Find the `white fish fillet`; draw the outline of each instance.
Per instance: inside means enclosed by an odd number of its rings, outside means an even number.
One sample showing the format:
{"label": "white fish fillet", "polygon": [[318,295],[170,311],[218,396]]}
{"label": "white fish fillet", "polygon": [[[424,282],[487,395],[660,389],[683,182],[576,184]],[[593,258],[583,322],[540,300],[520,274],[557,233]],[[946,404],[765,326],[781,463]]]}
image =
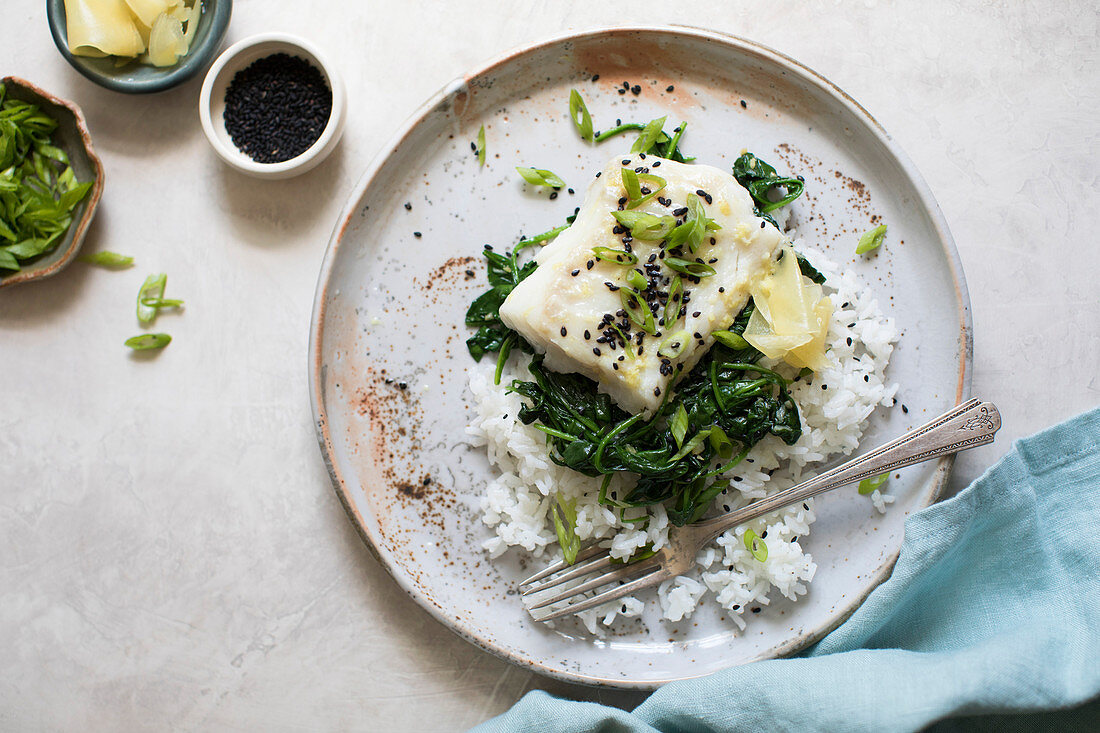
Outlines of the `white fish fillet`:
{"label": "white fish fillet", "polygon": [[[713,331],[727,329],[746,303],[753,282],[771,272],[774,254],[786,238],[773,226],[753,214],[753,200],[731,174],[707,165],[687,164],[637,154],[616,156],[589,187],[575,223],[537,253],[538,269],[513,290],[500,309],[501,319],[545,355],[546,367],[562,373],[578,372],[592,379],[623,409],[633,414],[654,412],[679,371],[688,371],[711,347]],[[687,313],[670,324],[656,324],[657,334],[636,339],[639,329],[626,318],[619,292],[607,286],[626,288],[626,277],[633,268],[641,272],[651,255],[659,270],[650,269],[654,292],[667,291],[669,282],[677,273],[662,265],[662,243],[626,239],[639,261],[634,267],[625,267],[593,257],[594,246],[624,250],[624,233],[613,232],[618,223],[612,214],[626,195],[621,176],[622,168],[645,168],[667,181],[659,197],[672,202],[667,206],[654,198],[634,210],[661,216],[684,209],[689,197],[699,197],[707,215],[722,228],[708,233],[695,255],[711,265],[717,273],[696,283],[683,279]],[[673,334],[684,330],[690,336],[677,358],[667,358],[664,369],[657,348]],[[602,324],[608,313],[632,341],[626,355],[620,337]],[[660,296],[649,307],[656,321],[665,313]],[[709,205],[697,190],[712,197]]]}

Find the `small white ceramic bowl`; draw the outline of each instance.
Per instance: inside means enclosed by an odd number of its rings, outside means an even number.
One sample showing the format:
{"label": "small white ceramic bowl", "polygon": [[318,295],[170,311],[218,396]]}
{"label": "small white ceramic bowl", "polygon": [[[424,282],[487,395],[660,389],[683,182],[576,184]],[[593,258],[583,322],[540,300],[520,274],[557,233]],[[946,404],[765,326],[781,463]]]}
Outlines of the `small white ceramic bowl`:
{"label": "small white ceramic bowl", "polygon": [[[322,52],[306,40],[289,34],[267,33],[249,37],[236,43],[221,54],[208,71],[201,90],[199,108],[201,124],[209,141],[219,156],[229,165],[242,172],[259,178],[274,179],[288,178],[308,171],[323,161],[337,145],[344,129],[346,114],[346,93],[342,78]],[[224,122],[225,95],[227,87],[237,73],[257,60],[280,52],[305,59],[318,68],[332,92],[332,108],[328,122],[318,140],[304,152],[289,160],[277,163],[258,163],[236,147],[226,130]]]}

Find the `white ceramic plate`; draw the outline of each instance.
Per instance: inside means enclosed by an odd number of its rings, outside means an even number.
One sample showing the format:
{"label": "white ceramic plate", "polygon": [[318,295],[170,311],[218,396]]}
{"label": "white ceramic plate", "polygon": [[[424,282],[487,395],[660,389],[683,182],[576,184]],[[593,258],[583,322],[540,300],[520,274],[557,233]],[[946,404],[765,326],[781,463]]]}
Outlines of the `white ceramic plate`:
{"label": "white ceramic plate", "polygon": [[[470,415],[463,316],[470,299],[485,287],[482,244],[509,249],[519,238],[555,227],[581,203],[581,190],[609,157],[629,148],[633,134],[593,147],[581,142],[567,116],[569,89],[581,89],[599,130],[618,119],[644,122],[661,115],[690,123],[682,148],[705,163],[729,167],[743,147],[806,180],[806,195],[793,206],[801,235],[825,248],[834,260],[851,265],[904,333],[889,372],[910,412],[878,410],[864,440],[870,447],[926,420],[968,396],[970,365],[969,303],[958,258],[940,212],[913,166],[865,110],[826,80],[787,57],[742,39],[686,28],[619,28],[578,33],[513,52],[447,87],[419,110],[363,176],[336,225],[319,278],[310,343],[311,394],[321,446],[339,497],[374,554],[412,598],[453,630],[493,654],[568,681],[645,689],[750,661],[792,653],[834,629],[889,574],[900,548],[905,517],[935,500],[950,468],[949,461],[907,468],[892,486],[898,502],[882,517],[856,491],[832,493],[818,500],[818,520],[805,544],[819,568],[808,595],[795,604],[779,598],[740,633],[713,602],[679,625],[657,621],[652,613],[596,639],[574,625],[552,630],[530,620],[513,589],[526,570],[517,552],[492,563],[479,547],[490,534],[479,518],[478,500],[491,473],[483,451],[467,447],[463,432]],[[551,168],[577,189],[555,199],[523,189],[514,165]],[[877,257],[856,258],[855,243],[876,214],[889,224],[888,244]],[[480,169],[470,147],[483,123],[487,132],[488,163]],[[640,95],[616,92],[624,80],[642,87]]]}

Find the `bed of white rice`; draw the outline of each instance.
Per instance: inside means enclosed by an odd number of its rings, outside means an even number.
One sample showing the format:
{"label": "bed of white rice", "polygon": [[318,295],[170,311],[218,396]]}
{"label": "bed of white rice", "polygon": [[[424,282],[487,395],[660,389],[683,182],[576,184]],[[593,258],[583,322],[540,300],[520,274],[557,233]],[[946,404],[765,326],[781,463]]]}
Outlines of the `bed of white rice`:
{"label": "bed of white rice", "polygon": [[[803,435],[792,447],[771,435],[759,443],[742,463],[730,471],[731,487],[715,500],[715,511],[733,509],[784,489],[814,474],[818,465],[838,454],[848,455],[857,447],[867,420],[877,406],[893,406],[897,386],[888,382],[884,374],[898,334],[893,319],[884,317],[875,299],[861,289],[855,278],[803,243],[794,244],[827,278],[826,289],[835,306],[829,330],[830,366],[806,380],[795,381],[790,389],[802,415]],[[488,360],[470,367],[469,382],[477,412],[467,431],[473,445],[485,445],[490,462],[500,473],[489,485],[481,501],[484,522],[495,531],[483,547],[494,559],[514,546],[548,563],[561,557],[550,513],[556,494],[577,499],[577,533],[583,544],[598,539],[608,542],[614,557],[626,558],[649,542],[658,549],[667,541],[668,521],[662,506],[649,507],[650,522],[636,525],[620,522],[617,513],[597,502],[599,481],[555,464],[547,456],[546,435],[516,420],[522,398],[506,391],[513,378],[529,379],[527,354],[516,354],[508,361],[499,386],[492,383],[495,364]],[[690,616],[707,595],[729,612],[727,616],[744,630],[748,608],[766,606],[773,591],[793,600],[805,593],[817,567],[800,544],[815,518],[813,501],[775,512],[725,534],[698,554],[696,571],[661,584],[655,593],[664,618],[674,623]],[[648,594],[619,600],[578,615],[593,634],[619,617],[641,615]],[[768,555],[764,562],[756,561],[745,547],[742,534],[750,528],[767,541]],[[880,512],[894,499],[877,491],[869,498]],[[611,486],[622,496],[630,478],[616,476]],[[783,364],[761,363],[793,378],[796,372]],[[628,510],[626,518],[643,516],[645,509]]]}

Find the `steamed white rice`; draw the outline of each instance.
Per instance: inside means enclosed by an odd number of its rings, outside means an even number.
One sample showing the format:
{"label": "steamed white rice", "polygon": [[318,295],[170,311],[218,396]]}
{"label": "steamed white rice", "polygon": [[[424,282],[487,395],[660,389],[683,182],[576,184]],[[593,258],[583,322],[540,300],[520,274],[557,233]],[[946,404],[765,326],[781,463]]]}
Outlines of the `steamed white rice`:
{"label": "steamed white rice", "polygon": [[[827,278],[825,288],[835,306],[829,330],[830,366],[791,385],[791,393],[799,408],[803,429],[799,442],[790,447],[774,436],[765,437],[729,475],[732,486],[715,500],[716,510],[729,511],[784,489],[814,474],[821,463],[838,454],[848,455],[857,447],[867,420],[877,406],[893,406],[897,386],[888,382],[884,374],[898,334],[893,319],[884,317],[876,300],[861,290],[855,278],[804,244],[795,245]],[[506,391],[513,378],[528,379],[526,354],[516,354],[506,364],[499,386],[493,384],[495,364],[488,360],[469,369],[469,382],[477,412],[467,431],[473,445],[485,445],[491,464],[501,472],[489,485],[481,501],[484,522],[496,533],[483,545],[493,559],[515,546],[548,563],[561,557],[550,513],[556,494],[577,499],[577,533],[583,544],[596,539],[609,540],[612,555],[623,559],[650,542],[656,550],[667,542],[668,519],[662,506],[649,507],[650,522],[636,526],[620,522],[616,513],[597,502],[600,481],[555,464],[548,458],[545,434],[516,420],[522,398]],[[807,536],[815,518],[813,500],[762,517],[725,534],[699,553],[695,571],[659,585],[656,595],[664,618],[673,622],[688,618],[709,594],[743,630],[748,609],[766,606],[773,591],[793,600],[804,593],[817,568],[798,540]],[[645,606],[638,598],[626,598],[578,615],[594,634],[600,623],[610,625],[619,616],[638,616]],[[768,555],[764,562],[756,561],[744,546],[743,533],[750,528],[766,540]],[[880,512],[894,499],[877,491],[869,498]],[[797,370],[765,360],[760,362],[793,379]],[[628,480],[616,475],[610,487],[621,495]],[[626,518],[644,516],[645,509],[627,510]]]}

